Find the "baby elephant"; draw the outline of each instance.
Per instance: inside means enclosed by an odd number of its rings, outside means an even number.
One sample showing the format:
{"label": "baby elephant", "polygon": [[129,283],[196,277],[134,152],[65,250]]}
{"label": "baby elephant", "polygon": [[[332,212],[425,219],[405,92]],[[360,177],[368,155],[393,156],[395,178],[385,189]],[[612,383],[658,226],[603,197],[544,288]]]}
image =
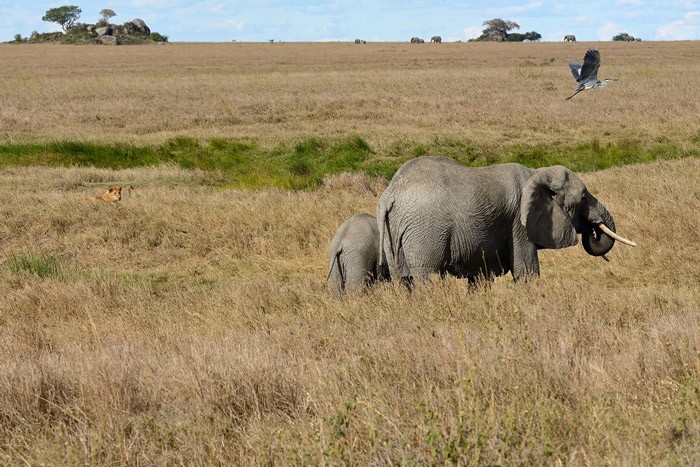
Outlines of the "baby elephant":
{"label": "baby elephant", "polygon": [[387,264],[379,265],[379,235],[376,217],[366,213],[361,213],[353,216],[343,223],[338,230],[331,243],[328,252],[330,264],[327,279],[332,278],[333,286],[338,293],[350,288],[357,288],[371,284],[380,279],[387,279],[389,276]]}

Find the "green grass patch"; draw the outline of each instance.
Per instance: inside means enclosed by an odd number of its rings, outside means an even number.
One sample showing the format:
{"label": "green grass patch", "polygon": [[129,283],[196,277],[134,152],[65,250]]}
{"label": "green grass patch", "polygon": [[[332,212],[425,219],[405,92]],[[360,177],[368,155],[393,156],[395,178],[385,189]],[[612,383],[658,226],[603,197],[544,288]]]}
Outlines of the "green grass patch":
{"label": "green grass patch", "polygon": [[10,258],[9,263],[10,271],[15,274],[28,274],[35,275],[41,278],[59,278],[63,276],[63,267],[59,259],[49,255],[39,254],[29,252],[19,254]]}
{"label": "green grass patch", "polygon": [[218,172],[221,176],[216,178],[222,185],[239,188],[254,189],[273,187],[293,190],[314,188],[320,184],[326,175],[349,171],[362,171],[372,176],[391,178],[400,165],[411,158],[423,155],[441,155],[453,158],[466,165],[476,167],[509,162],[516,162],[532,168],[561,164],[577,172],[585,172],[630,164],[686,157],[700,157],[700,147],[694,143],[686,146],[668,142],[644,143],[633,139],[602,143],[596,140],[571,146],[523,145],[489,146],[475,141],[436,137],[426,143],[398,142],[381,153],[373,150],[367,142],[358,136],[335,141],[308,137],[293,144],[282,144],[272,147],[263,147],[255,143],[222,139],[203,141],[182,135],[157,146],[140,146],[125,144],[102,144],[70,141],[42,143],[0,144],[0,167],[36,165],[57,166],[90,166],[100,168],[123,169],[173,163],[183,168]]}
{"label": "green grass patch", "polygon": [[662,159],[674,159],[686,157],[700,157],[700,147],[683,148],[675,144],[667,143],[648,146],[636,141],[624,140],[602,144],[598,140],[579,144],[573,147],[549,147],[541,145],[511,147],[506,152],[505,162],[517,162],[529,167],[541,167],[561,164],[577,172],[590,172],[618,166],[649,162]]}
{"label": "green grass patch", "polygon": [[166,161],[157,158],[156,150],[152,148],[123,144],[108,145],[91,143],[67,141],[61,142],[18,144],[0,144],[0,167],[35,165],[58,166],[90,166],[100,168],[121,169],[153,165]]}

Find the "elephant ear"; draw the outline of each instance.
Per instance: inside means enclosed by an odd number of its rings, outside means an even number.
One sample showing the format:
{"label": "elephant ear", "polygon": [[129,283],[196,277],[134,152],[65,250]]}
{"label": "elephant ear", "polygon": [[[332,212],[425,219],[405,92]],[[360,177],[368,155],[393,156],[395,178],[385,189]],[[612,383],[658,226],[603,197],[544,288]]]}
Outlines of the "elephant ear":
{"label": "elephant ear", "polygon": [[564,194],[570,179],[571,172],[562,165],[537,170],[533,176],[528,179],[523,188],[521,200],[521,222],[526,229],[529,241],[541,248],[550,249],[558,249],[576,245],[578,240],[575,228],[570,218],[557,200],[564,198]]}

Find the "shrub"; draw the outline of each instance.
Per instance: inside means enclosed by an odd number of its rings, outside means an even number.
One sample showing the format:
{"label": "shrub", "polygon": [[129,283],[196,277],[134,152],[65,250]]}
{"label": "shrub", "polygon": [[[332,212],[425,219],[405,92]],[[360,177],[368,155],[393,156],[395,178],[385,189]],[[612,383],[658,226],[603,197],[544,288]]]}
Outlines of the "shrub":
{"label": "shrub", "polygon": [[156,42],[168,42],[168,36],[162,35],[160,33],[156,32],[152,32],[150,35],[150,39]]}
{"label": "shrub", "polygon": [[613,36],[612,40],[615,41],[628,41],[633,40],[633,37],[628,34],[623,32]]}

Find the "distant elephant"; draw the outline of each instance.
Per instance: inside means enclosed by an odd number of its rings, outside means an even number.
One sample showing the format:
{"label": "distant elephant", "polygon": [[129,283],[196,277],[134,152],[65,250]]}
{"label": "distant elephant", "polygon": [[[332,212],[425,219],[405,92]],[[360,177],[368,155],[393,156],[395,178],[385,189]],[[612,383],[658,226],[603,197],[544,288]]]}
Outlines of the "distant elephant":
{"label": "distant elephant", "polygon": [[361,44],[361,40],[359,39],[355,39],[355,44]]}
{"label": "distant elephant", "polygon": [[570,34],[564,36],[564,42],[576,42],[576,38],[575,35]]}
{"label": "distant elephant", "polygon": [[442,41],[442,40],[441,36],[433,36],[431,39],[431,43],[441,43]]}
{"label": "distant elephant", "polygon": [[635,40],[634,36],[628,35],[625,39],[625,41],[630,42],[634,42]]}
{"label": "distant elephant", "polygon": [[615,223],[607,210],[586,188],[576,175],[563,166],[532,169],[513,163],[480,168],[466,167],[449,158],[422,156],[409,161],[399,168],[378,203],[377,210],[380,250],[380,262],[387,261],[391,279],[401,279],[409,285],[416,279],[425,280],[430,273],[447,274],[467,278],[473,284],[480,276],[489,279],[511,272],[515,282],[539,275],[538,249],[556,249],[576,245],[580,233],[584,249],[593,256],[604,256],[617,240],[630,244],[635,244],[615,234]]}
{"label": "distant elephant", "polygon": [[371,284],[378,280],[389,278],[387,265],[379,262],[379,235],[376,218],[368,213],[361,213],[353,216],[344,222],[340,227],[332,240],[328,251],[329,261],[329,270],[327,280],[331,277],[334,289],[338,292]]}
{"label": "distant elephant", "polygon": [[424,39],[417,37],[412,37],[410,42],[413,43],[424,43]]}
{"label": "distant elephant", "polygon": [[635,41],[640,42],[642,41],[642,39],[638,37],[639,38],[635,38]]}

